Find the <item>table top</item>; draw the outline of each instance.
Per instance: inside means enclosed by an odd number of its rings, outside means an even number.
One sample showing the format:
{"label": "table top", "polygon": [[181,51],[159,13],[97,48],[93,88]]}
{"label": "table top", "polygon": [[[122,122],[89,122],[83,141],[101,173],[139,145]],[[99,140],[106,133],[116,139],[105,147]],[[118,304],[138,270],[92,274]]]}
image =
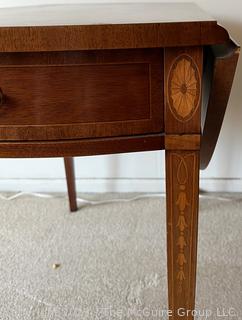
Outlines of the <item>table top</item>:
{"label": "table top", "polygon": [[116,3],[92,4],[88,4],[50,5],[41,5],[25,7],[5,8],[0,9],[0,27],[31,26],[53,26],[76,25],[92,25],[115,24],[141,24],[158,23],[191,22],[216,21],[195,4],[191,3]]}
{"label": "table top", "polygon": [[218,25],[216,20],[212,18],[196,5],[191,3],[152,3],[146,3],[80,4],[36,6],[5,8],[0,9],[0,52],[23,52],[46,51],[61,51],[111,49],[152,48],[163,47],[194,46],[217,44],[224,44],[230,40],[227,31]]}

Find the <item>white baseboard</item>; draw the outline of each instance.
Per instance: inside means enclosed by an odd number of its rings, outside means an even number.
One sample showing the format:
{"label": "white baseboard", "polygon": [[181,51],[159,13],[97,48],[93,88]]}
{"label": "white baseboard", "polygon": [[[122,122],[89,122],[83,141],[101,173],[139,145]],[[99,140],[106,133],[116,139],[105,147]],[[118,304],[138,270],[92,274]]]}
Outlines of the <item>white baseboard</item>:
{"label": "white baseboard", "polygon": [[[100,193],[107,192],[153,192],[151,193],[165,192],[165,179],[131,179],[127,178],[123,179],[92,179],[76,179],[77,191],[81,193],[90,192],[96,192]],[[66,183],[65,179],[0,179],[0,191],[15,192],[21,191],[28,192],[66,192]],[[206,179],[200,179],[200,188],[205,191],[210,192],[242,192],[242,179]]]}

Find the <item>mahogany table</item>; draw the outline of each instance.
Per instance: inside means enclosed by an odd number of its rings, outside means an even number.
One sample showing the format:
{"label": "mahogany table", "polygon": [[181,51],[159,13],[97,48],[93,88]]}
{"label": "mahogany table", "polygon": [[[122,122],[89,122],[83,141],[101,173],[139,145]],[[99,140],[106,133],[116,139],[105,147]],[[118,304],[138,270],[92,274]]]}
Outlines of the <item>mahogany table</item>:
{"label": "mahogany table", "polygon": [[108,4],[30,7],[0,10],[0,157],[65,157],[66,169],[71,210],[76,210],[73,156],[81,156],[166,149],[167,218],[169,307],[173,312],[172,319],[192,319],[191,314],[182,317],[178,315],[178,308],[193,309],[195,301],[195,284],[198,220],[199,168],[205,168],[208,164],[216,144],[230,92],[239,53],[239,47],[231,41],[227,31],[194,4]]}

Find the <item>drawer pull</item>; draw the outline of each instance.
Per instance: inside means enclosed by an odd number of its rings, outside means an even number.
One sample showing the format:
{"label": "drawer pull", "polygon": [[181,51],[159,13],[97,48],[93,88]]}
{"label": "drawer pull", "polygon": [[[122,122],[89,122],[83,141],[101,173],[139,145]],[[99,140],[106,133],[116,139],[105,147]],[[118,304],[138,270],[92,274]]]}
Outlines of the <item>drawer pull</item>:
{"label": "drawer pull", "polygon": [[2,90],[0,87],[0,105],[1,107],[4,103],[4,99],[5,101],[4,96],[4,95]]}

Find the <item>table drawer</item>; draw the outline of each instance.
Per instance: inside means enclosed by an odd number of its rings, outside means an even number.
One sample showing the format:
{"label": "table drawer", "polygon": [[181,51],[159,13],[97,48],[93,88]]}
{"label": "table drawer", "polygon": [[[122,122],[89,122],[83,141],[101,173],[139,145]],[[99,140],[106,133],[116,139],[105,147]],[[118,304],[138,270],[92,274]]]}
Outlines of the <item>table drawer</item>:
{"label": "table drawer", "polygon": [[162,50],[125,50],[58,53],[12,54],[0,56],[0,86],[1,90],[0,123],[0,140],[48,140],[99,137],[162,132],[163,128],[163,96],[162,92],[163,64],[163,54]]}

